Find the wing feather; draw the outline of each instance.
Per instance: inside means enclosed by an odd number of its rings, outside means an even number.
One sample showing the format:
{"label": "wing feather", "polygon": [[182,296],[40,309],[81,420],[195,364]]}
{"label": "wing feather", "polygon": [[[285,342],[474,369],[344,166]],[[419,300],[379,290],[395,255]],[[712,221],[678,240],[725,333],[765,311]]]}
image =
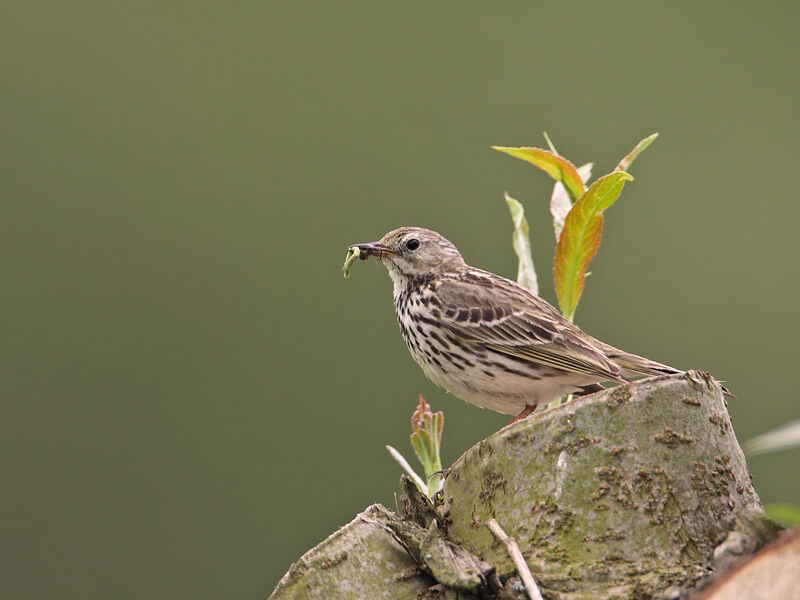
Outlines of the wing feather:
{"label": "wing feather", "polygon": [[609,380],[622,380],[619,367],[606,357],[601,350],[590,342],[591,338],[565,319],[549,304],[510,281],[490,273],[473,271],[471,281],[441,280],[438,298],[442,304],[441,323],[455,336],[465,342],[482,345],[495,352],[519,359],[552,367],[568,372],[590,375]]}

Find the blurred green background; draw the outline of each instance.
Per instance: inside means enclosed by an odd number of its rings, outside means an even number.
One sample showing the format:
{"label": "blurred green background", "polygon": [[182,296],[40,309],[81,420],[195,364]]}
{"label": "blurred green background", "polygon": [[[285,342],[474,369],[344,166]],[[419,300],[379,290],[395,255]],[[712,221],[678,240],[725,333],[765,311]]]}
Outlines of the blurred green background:
{"label": "blurred green background", "polygon": [[[455,242],[470,263],[513,277],[516,271],[503,190],[526,204],[544,297],[552,301],[552,231],[546,202],[552,182],[534,167],[491,150],[489,145],[540,145],[547,129],[560,152],[577,163],[596,161],[595,175],[609,171],[637,140],[657,130],[662,135],[631,169],[636,178],[611,210],[576,322],[605,341],[678,367],[710,370],[737,394],[729,405],[740,441],[796,417],[797,326],[798,120],[800,85],[797,3],[582,2],[576,3],[304,3],[6,2],[0,22],[0,122],[2,390],[0,429],[1,598],[265,598],[293,560],[373,501],[393,506],[399,471],[382,446],[389,442],[408,454],[409,418],[420,392],[446,414],[445,463],[507,422],[507,417],[468,406],[430,384],[408,355],[394,321],[389,280],[381,265],[358,263],[346,282],[340,271],[348,243],[374,240],[393,227],[410,224],[436,228]],[[763,501],[800,501],[797,452],[756,457],[749,463]]]}

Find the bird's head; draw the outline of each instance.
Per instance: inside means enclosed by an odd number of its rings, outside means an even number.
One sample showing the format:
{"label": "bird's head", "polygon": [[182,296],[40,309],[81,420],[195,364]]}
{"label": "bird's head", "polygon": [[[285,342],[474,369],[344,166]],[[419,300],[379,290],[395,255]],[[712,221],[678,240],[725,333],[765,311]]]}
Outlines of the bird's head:
{"label": "bird's head", "polygon": [[379,258],[386,266],[393,279],[432,274],[440,274],[457,270],[464,267],[465,263],[460,253],[452,243],[437,232],[428,229],[416,227],[402,227],[386,233],[378,242],[352,245],[360,250],[360,258],[364,260],[372,256]]}

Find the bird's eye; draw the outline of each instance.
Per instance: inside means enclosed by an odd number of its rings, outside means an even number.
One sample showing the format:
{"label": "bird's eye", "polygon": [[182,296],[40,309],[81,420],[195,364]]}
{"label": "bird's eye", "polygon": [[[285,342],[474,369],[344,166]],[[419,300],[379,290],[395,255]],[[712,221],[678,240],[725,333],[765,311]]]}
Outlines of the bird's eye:
{"label": "bird's eye", "polygon": [[412,251],[418,248],[420,244],[419,240],[414,238],[410,239],[406,242],[406,247],[407,249]]}

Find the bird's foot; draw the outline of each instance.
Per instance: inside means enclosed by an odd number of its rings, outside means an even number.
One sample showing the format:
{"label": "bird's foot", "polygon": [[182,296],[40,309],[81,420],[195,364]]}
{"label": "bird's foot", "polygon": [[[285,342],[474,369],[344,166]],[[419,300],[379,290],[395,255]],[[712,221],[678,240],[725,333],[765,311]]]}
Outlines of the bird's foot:
{"label": "bird's foot", "polygon": [[538,403],[531,405],[526,404],[525,408],[506,425],[507,427],[519,421],[524,419],[534,412],[538,408]]}

